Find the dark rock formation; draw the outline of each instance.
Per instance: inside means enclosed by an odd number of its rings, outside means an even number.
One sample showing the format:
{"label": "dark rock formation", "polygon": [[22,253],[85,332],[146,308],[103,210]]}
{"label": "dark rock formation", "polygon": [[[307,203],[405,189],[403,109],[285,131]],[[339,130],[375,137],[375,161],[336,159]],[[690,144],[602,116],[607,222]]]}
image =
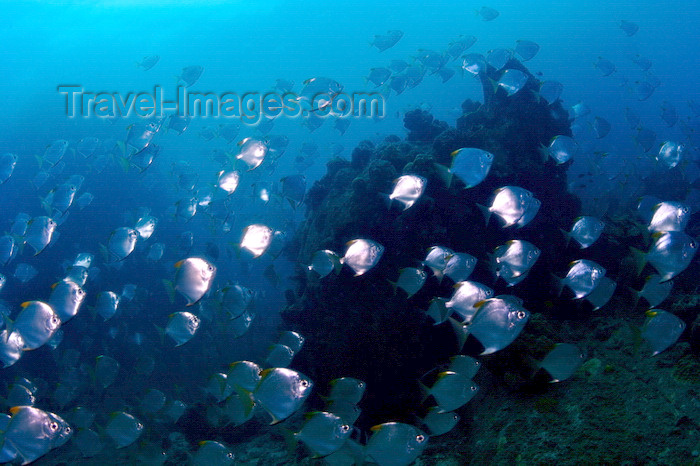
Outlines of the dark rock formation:
{"label": "dark rock formation", "polygon": [[[317,275],[301,271],[296,301],[285,308],[282,315],[289,327],[304,334],[308,340],[293,365],[316,381],[317,393],[327,393],[329,380],[347,375],[367,381],[368,388],[359,425],[364,427],[389,420],[412,421],[423,400],[416,380],[426,372],[458,352],[456,337],[449,323],[435,326],[425,312],[433,296],[450,296],[452,282],[430,277],[423,288],[409,300],[401,289],[394,293],[389,281],[395,281],[401,268],[419,266],[429,247],[438,244],[475,255],[480,261],[471,279],[493,286],[493,276],[488,269],[487,253],[513,237],[530,241],[542,248],[542,256],[529,277],[515,288],[506,288],[503,283],[496,284],[496,294],[515,294],[523,299],[528,310],[554,316],[558,299],[550,295],[550,271],[565,273],[564,240],[558,228],[567,228],[579,212],[579,201],[567,192],[566,165],[558,166],[551,160],[544,161],[539,149],[557,135],[572,135],[561,104],[548,105],[537,97],[538,81],[514,59],[506,67],[524,70],[530,78],[524,89],[509,97],[491,84],[498,77],[493,69],[483,79],[485,105],[466,100],[462,107],[465,112],[453,129],[421,109],[407,113],[403,123],[410,133],[404,142],[393,135],[376,147],[365,141],[353,151],[352,161],[330,160],[327,174],[309,190],[306,220],[296,240],[298,263],[308,263],[315,250],[330,249],[343,255],[346,241],[360,237],[372,239],[385,246],[385,253],[378,265],[363,276],[353,277],[348,268],[319,280]],[[493,220],[487,228],[476,203],[487,204],[495,189],[505,185],[517,185],[532,191],[543,204],[534,221],[522,229],[504,229]],[[496,156],[489,176],[478,186],[467,190],[456,179],[449,188],[441,180],[434,164],[451,165],[451,152],[464,146],[485,149]],[[428,179],[426,192],[414,206],[404,211],[396,204],[388,211],[383,196],[391,192],[393,179],[403,174],[417,174]],[[523,364],[520,357],[503,365],[502,372]],[[535,336],[524,341],[540,343]]]}

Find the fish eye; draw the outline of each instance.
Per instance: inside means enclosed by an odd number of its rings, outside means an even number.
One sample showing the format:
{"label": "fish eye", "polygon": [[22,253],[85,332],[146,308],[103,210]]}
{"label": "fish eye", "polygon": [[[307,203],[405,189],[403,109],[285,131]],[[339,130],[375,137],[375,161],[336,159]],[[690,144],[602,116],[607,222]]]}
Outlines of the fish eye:
{"label": "fish eye", "polygon": [[309,384],[307,380],[303,380],[302,379],[301,384],[303,387],[307,387]]}
{"label": "fish eye", "polygon": [[59,426],[58,427],[58,423],[54,421],[49,424],[49,427],[51,431],[57,431]]}
{"label": "fish eye", "polygon": [[522,319],[525,318],[526,315],[524,311],[518,311],[517,315],[518,319]]}
{"label": "fish eye", "polygon": [[697,247],[697,243],[695,241],[691,241],[690,243],[690,247],[694,249]]}
{"label": "fish eye", "polygon": [[425,440],[425,436],[420,434],[416,436],[416,441],[420,443],[421,443]]}
{"label": "fish eye", "polygon": [[227,458],[232,459],[234,458],[234,456],[232,452],[230,452],[227,454]]}
{"label": "fish eye", "polygon": [[470,388],[471,391],[476,391],[477,389],[477,387],[475,385],[471,385]]}
{"label": "fish eye", "polygon": [[344,432],[348,432],[350,430],[350,426],[346,424],[345,425],[341,425],[341,431]]}

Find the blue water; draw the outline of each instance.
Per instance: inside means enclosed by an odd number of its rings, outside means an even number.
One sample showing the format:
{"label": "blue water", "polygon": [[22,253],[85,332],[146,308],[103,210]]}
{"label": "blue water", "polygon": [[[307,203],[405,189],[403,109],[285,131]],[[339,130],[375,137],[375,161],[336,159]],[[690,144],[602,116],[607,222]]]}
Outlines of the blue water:
{"label": "blue water", "polygon": [[[139,1],[20,2],[3,5],[1,72],[3,110],[0,114],[0,151],[19,155],[14,175],[0,187],[0,230],[7,231],[17,214],[47,215],[40,202],[51,189],[75,173],[86,178],[76,197],[87,191],[96,197],[83,211],[71,206],[69,217],[56,229],[61,235],[42,253],[32,258],[28,248],[0,270],[9,280],[0,294],[16,318],[21,302],[48,299],[51,284],[63,278],[66,266],[79,252],[91,252],[101,273],[85,285],[88,297],[79,315],[64,328],[64,340],[55,351],[44,348],[26,353],[15,365],[0,371],[0,392],[18,376],[46,381],[37,406],[66,413],[77,405],[90,406],[103,424],[110,410],[122,409],[121,398],[133,405],[139,391],[158,387],[171,399],[179,396],[191,405],[211,403],[202,393],[207,377],[231,362],[244,359],[262,362],[283,325],[278,311],[287,303],[284,292],[296,288],[294,257],[249,259],[237,248],[244,228],[251,223],[265,223],[292,239],[304,216],[304,205],[292,211],[285,201],[266,205],[255,199],[250,184],[262,181],[276,182],[298,172],[294,161],[304,143],[315,142],[321,153],[305,171],[308,188],[324,175],[333,144],[343,145],[340,157],[350,160],[352,150],[363,139],[378,143],[391,133],[404,138],[403,116],[417,107],[454,126],[464,100],[483,101],[481,82],[459,71],[459,60],[447,64],[458,72],[445,84],[435,75],[426,75],[418,86],[396,95],[365,81],[370,68],[388,66],[392,59],[412,62],[420,49],[442,51],[462,34],[479,38],[467,53],[486,53],[493,48],[512,48],[520,38],[538,42],[541,51],[524,65],[539,79],[563,83],[562,105],[566,108],[583,101],[592,114],[575,122],[585,156],[574,161],[569,174],[591,172],[590,155],[600,151],[610,154],[595,168],[600,175],[626,173],[642,153],[623,114],[628,106],[657,137],[651,155],[664,140],[687,141],[687,159],[695,164],[698,149],[681,126],[698,129],[698,121],[687,102],[700,100],[697,79],[699,6],[691,2],[490,2],[501,14],[488,23],[475,13],[482,3],[461,1],[328,3],[319,1],[213,2],[173,1],[144,5]],[[385,118],[356,118],[341,136],[330,118],[313,133],[301,125],[303,118],[277,118],[270,135],[287,135],[290,144],[273,169],[265,165],[243,175],[241,186],[231,199],[236,214],[230,232],[223,232],[203,211],[188,222],[172,219],[172,207],[193,194],[179,186],[171,167],[184,160],[198,176],[197,188],[214,185],[226,153],[237,154],[237,146],[219,138],[204,140],[200,131],[231,123],[220,118],[195,118],[183,134],[161,131],[154,140],[163,150],[146,172],[124,171],[112,156],[102,168],[94,158],[85,159],[73,151],[81,139],[92,135],[102,141],[102,154],[126,139],[129,125],[141,122],[135,115],[123,120],[66,116],[66,98],[57,89],[70,84],[94,93],[151,93],[159,85],[170,99],[177,93],[177,76],[189,65],[202,65],[205,71],[189,92],[262,93],[272,90],[277,79],[292,80],[297,93],[308,78],[327,77],[342,83],[344,92],[382,92],[386,97]],[[162,281],[175,279],[173,264],[187,256],[208,254],[207,243],[218,247],[216,289],[228,283],[244,285],[255,292],[255,319],[248,333],[233,341],[220,341],[204,319],[201,333],[180,349],[161,339],[153,326],[165,327],[169,313],[185,310],[181,301],[171,304]],[[109,354],[120,361],[124,375],[144,353],[157,361],[148,386],[124,385],[125,393],[112,392],[106,397],[90,386],[90,369],[99,354]],[[116,227],[133,226],[138,207],[147,207],[160,221],[152,239],[138,242],[135,252],[118,267],[104,264],[99,250]],[[99,290],[121,291],[125,284],[135,284],[139,291],[115,319],[103,324],[87,311]],[[68,369],[60,364],[65,349],[80,350],[80,393],[67,405],[58,407],[51,394]],[[65,168],[36,190],[30,182],[41,168],[37,159],[50,143],[60,138],[70,142]],[[605,215],[595,209],[599,197],[618,197],[619,205],[629,205],[640,192],[603,182],[577,189],[589,214]],[[651,72],[661,83],[648,100],[638,101],[631,88],[646,76],[630,59],[638,54],[653,61]],[[404,33],[398,44],[381,53],[370,45],[374,35],[397,29]],[[24,285],[11,276],[20,261],[36,267],[39,275]],[[590,124],[597,115],[613,125],[610,134],[600,140],[590,137]],[[661,102],[673,103],[681,121],[670,128],[661,118]],[[156,241],[166,244],[165,256],[156,263],[145,260],[148,246]],[[614,62],[617,71],[603,78],[593,65],[599,56]],[[178,237],[190,230],[196,241],[190,251],[178,250]],[[161,60],[148,72],[136,66],[143,57],[158,54]],[[639,24],[639,32],[628,38],[618,26],[621,19]],[[272,263],[282,283],[275,287],[263,274]],[[261,137],[254,127],[243,125],[237,139]],[[69,443],[47,455],[75,452],[75,445]],[[643,154],[639,170],[649,170],[650,157]]]}

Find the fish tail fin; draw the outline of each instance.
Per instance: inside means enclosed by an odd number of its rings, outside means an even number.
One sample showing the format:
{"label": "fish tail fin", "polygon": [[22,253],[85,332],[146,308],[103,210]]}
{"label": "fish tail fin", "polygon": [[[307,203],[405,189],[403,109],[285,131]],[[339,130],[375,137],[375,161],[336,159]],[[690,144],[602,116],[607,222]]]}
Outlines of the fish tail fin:
{"label": "fish tail fin", "polygon": [[280,429],[284,438],[287,451],[288,455],[293,457],[296,451],[298,444],[298,442],[294,432],[287,428],[281,427]]}
{"label": "fish tail fin", "polygon": [[128,158],[124,157],[116,156],[117,160],[120,166],[125,173],[129,171],[130,166],[130,162]]}
{"label": "fish tail fin", "polygon": [[488,207],[482,205],[477,203],[477,206],[482,213],[485,219],[485,223],[487,227],[491,216],[491,212]]}
{"label": "fish tail fin", "polygon": [[557,297],[560,297],[563,290],[564,284],[564,280],[560,278],[553,274],[550,274],[554,286],[556,291]]}
{"label": "fish tail fin", "polygon": [[153,325],[156,330],[159,337],[161,346],[163,346],[165,341],[165,330],[155,324],[153,324]]}
{"label": "fish tail fin", "polygon": [[41,170],[43,163],[43,157],[39,155],[34,155],[35,159],[36,159],[39,166],[39,170]]}
{"label": "fish tail fin", "polygon": [[434,167],[439,177],[444,183],[447,188],[451,187],[452,178],[452,174],[448,167],[437,163],[433,163]]}
{"label": "fish tail fin", "polygon": [[438,325],[446,321],[449,316],[450,312],[446,305],[446,302],[444,298],[437,297],[431,300],[428,310],[425,313],[435,321],[434,325]]}
{"label": "fish tail fin", "polygon": [[102,244],[99,244],[99,249],[100,253],[102,256],[103,262],[108,263],[109,263],[110,256],[107,247]]}
{"label": "fish tail fin", "polygon": [[566,243],[566,244],[567,249],[571,239],[571,234],[567,231],[563,229],[560,228],[560,232],[564,235]]}
{"label": "fish tail fin", "polygon": [[418,382],[421,394],[421,403],[425,403],[427,399],[431,396],[431,392],[430,388],[426,386],[426,385],[419,381],[420,382]]}
{"label": "fish tail fin", "polygon": [[391,285],[394,296],[395,295],[397,291],[397,283],[392,281],[388,279],[387,278],[387,282]]}
{"label": "fish tail fin", "polygon": [[174,304],[175,298],[175,290],[172,282],[166,279],[163,279],[162,282],[168,295],[169,300],[170,304]]}
{"label": "fish tail fin", "polygon": [[634,247],[630,247],[630,251],[631,251],[634,262],[636,274],[638,276],[640,275],[645,266],[647,261],[646,257],[646,253],[645,253]]}
{"label": "fish tail fin", "polygon": [[639,300],[641,296],[641,291],[636,290],[630,287],[627,287],[633,297],[633,303],[631,307],[632,309],[636,308],[639,302]]}
{"label": "fish tail fin", "polygon": [[467,326],[460,322],[459,322],[451,317],[447,319],[451,325],[457,339],[458,348],[458,352],[461,352],[463,347],[466,342],[469,332]]}
{"label": "fish tail fin", "polygon": [[392,201],[391,196],[385,193],[380,193],[380,195],[385,204],[387,208],[387,210],[390,210],[391,209]]}
{"label": "fish tail fin", "polygon": [[487,79],[491,84],[493,89],[494,95],[498,90],[498,82],[492,79],[487,77]]}

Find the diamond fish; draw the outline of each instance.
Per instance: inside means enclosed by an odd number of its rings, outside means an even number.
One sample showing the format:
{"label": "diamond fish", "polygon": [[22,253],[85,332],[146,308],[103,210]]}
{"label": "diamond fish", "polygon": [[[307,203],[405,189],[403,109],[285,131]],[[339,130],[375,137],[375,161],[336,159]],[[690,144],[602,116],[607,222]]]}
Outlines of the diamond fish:
{"label": "diamond fish", "polygon": [[409,298],[413,296],[417,292],[418,292],[425,282],[427,275],[424,271],[413,267],[400,269],[400,273],[399,277],[395,283],[392,283],[395,288],[400,288],[406,292]]}
{"label": "diamond fish", "polygon": [[409,208],[421,197],[424,192],[427,181],[425,178],[415,175],[404,175],[394,180],[394,187],[392,193],[388,196],[389,204],[389,208],[391,200],[396,200],[400,202],[404,205],[404,210]]}
{"label": "diamond fish", "polygon": [[9,331],[8,329],[4,329],[0,334],[0,361],[2,361],[4,367],[8,367],[14,364],[18,360],[20,359],[24,352],[25,344],[24,340],[20,332],[16,331]]}
{"label": "diamond fish", "polygon": [[136,441],[143,432],[144,426],[139,420],[132,415],[123,411],[112,414],[110,419],[105,429],[106,434],[113,440],[118,448],[122,448],[130,445]]}
{"label": "diamond fish", "polygon": [[114,358],[104,355],[99,355],[95,361],[95,380],[99,383],[102,388],[106,388],[113,384],[116,379],[121,365]]}
{"label": "diamond fish", "polygon": [[33,247],[36,255],[43,251],[46,246],[50,243],[53,235],[57,226],[55,221],[50,218],[45,216],[36,217],[29,221],[27,228],[25,239],[26,243]]}
{"label": "diamond fish", "polygon": [[452,152],[452,163],[451,167],[448,171],[449,175],[446,180],[447,187],[451,184],[451,175],[455,175],[464,183],[466,188],[471,188],[476,186],[482,182],[488,174],[492,165],[494,158],[493,154],[484,150],[475,148],[462,148]]}
{"label": "diamond fish", "polygon": [[560,230],[565,235],[568,246],[569,240],[573,238],[580,246],[582,250],[589,247],[596,242],[602,233],[606,225],[598,218],[590,216],[581,216],[576,219],[570,231]]}
{"label": "diamond fish", "polygon": [[145,240],[150,238],[154,232],[158,221],[154,216],[146,215],[140,218],[139,218],[134,228],[137,232],[140,238]]}
{"label": "diamond fish", "polygon": [[274,344],[269,347],[268,355],[265,360],[265,364],[269,367],[288,367],[292,360],[294,356],[294,351],[289,347],[285,345],[281,344]]}
{"label": "diamond fish", "polygon": [[470,322],[477,311],[475,304],[484,300],[492,297],[494,293],[493,290],[485,285],[471,281],[462,281],[457,283],[453,286],[454,291],[450,300],[445,303],[446,307],[451,311],[457,313],[461,318],[462,322]]}
{"label": "diamond fish", "polygon": [[450,358],[450,363],[447,370],[459,373],[471,380],[476,374],[481,366],[481,363],[473,357],[465,355],[455,355]]}
{"label": "diamond fish", "polygon": [[48,208],[50,207],[62,213],[63,213],[72,205],[77,189],[75,185],[68,183],[62,183],[49,192],[44,200],[44,205]]}
{"label": "diamond fish", "polygon": [[209,291],[216,274],[216,267],[212,264],[204,259],[197,257],[191,257],[180,261],[175,264],[176,272],[174,289],[180,293],[187,301],[187,306],[191,306],[197,302]]}
{"label": "diamond fish", "polygon": [[673,314],[659,309],[652,309],[646,312],[647,318],[642,329],[642,336],[648,343],[652,350],[652,356],[657,355],[675,343],[683,332],[686,325],[683,321]]}
{"label": "diamond fish", "polygon": [[477,76],[485,71],[487,66],[486,60],[484,56],[476,53],[471,53],[473,54],[468,54],[462,57],[462,62],[461,69],[465,71],[473,76]]}
{"label": "diamond fish", "polygon": [[614,64],[610,61],[604,58],[599,56],[594,64],[594,67],[597,68],[603,77],[608,76],[615,72],[616,68]]}
{"label": "diamond fish", "polygon": [[12,417],[4,433],[5,442],[9,442],[23,460],[23,464],[29,463],[49,452],[53,444],[62,433],[61,425],[48,413],[37,408],[29,406],[17,406],[10,409]]}
{"label": "diamond fish", "polygon": [[520,222],[524,216],[528,220],[535,215],[539,208],[540,204],[530,191],[516,186],[505,186],[496,190],[490,207],[478,205],[484,215],[487,225],[492,213],[496,214],[505,222],[503,228],[518,224],[519,228],[523,226],[528,222]]}
{"label": "diamond fish", "polygon": [[589,294],[598,284],[603,276],[605,276],[606,270],[595,262],[583,259],[571,262],[569,271],[564,279],[559,279],[560,288],[559,289],[559,295],[561,292],[561,288],[565,285],[569,287],[574,294],[576,299],[582,298]]}
{"label": "diamond fish", "polygon": [[253,224],[248,226],[244,229],[243,236],[239,247],[248,251],[256,258],[264,254],[272,242],[273,232],[271,228],[261,224]]}
{"label": "diamond fish", "polygon": [[676,167],[682,159],[685,148],[684,144],[680,144],[673,141],[665,141],[662,145],[656,158],[659,163],[670,169]]}
{"label": "diamond fish", "polygon": [[290,331],[283,331],[277,343],[288,346],[294,353],[298,353],[301,349],[306,339],[300,334],[296,332]]}
{"label": "diamond fish", "polygon": [[67,150],[69,143],[65,140],[56,140],[49,145],[46,149],[44,153],[42,158],[42,162],[46,162],[52,167],[58,164],[63,158]]}
{"label": "diamond fish", "polygon": [[637,265],[637,273],[640,273],[647,261],[652,264],[662,277],[662,281],[666,281],[672,278],[687,268],[697,251],[698,247],[697,241],[692,238],[683,232],[675,231],[668,232],[657,232],[652,235],[653,243],[648,253],[645,254],[633,248],[632,249]]}
{"label": "diamond fish", "polygon": [[474,269],[477,262],[476,257],[466,253],[453,253],[447,262],[443,270],[444,275],[447,276],[456,283],[468,279]]}
{"label": "diamond fish", "polygon": [[596,115],[592,124],[592,127],[595,134],[596,138],[601,139],[605,137],[610,132],[611,128],[611,124],[605,119]]}
{"label": "diamond fish", "polygon": [[440,282],[444,275],[444,271],[449,261],[454,256],[454,251],[444,246],[431,246],[428,250],[426,257],[423,262],[424,265],[429,267],[433,272]]}
{"label": "diamond fish", "polygon": [[28,264],[24,263],[18,263],[13,276],[19,280],[23,283],[25,283],[32,279],[38,274],[38,270],[34,267]]}
{"label": "diamond fish", "polygon": [[519,335],[529,318],[530,313],[522,307],[522,303],[518,298],[511,296],[499,296],[501,297],[489,298],[474,305],[477,311],[468,327],[469,334],[474,337],[480,342],[484,349],[481,354],[490,354],[506,347]]}
{"label": "diamond fish", "polygon": [[115,293],[111,291],[103,291],[98,293],[95,306],[95,312],[101,316],[106,321],[113,317],[117,310],[121,298]]}
{"label": "diamond fish", "polygon": [[156,65],[160,59],[160,55],[151,55],[149,56],[145,56],[141,61],[136,64],[139,67],[143,67],[144,71],[148,71]]}
{"label": "diamond fish", "polygon": [[164,332],[176,342],[176,347],[184,344],[190,340],[194,336],[200,325],[200,319],[192,313],[186,312],[177,312],[170,315]]}
{"label": "diamond fish", "polygon": [[505,67],[509,61],[513,58],[513,51],[510,49],[501,48],[497,48],[489,51],[486,57],[486,61],[489,65],[493,67],[498,71]]}
{"label": "diamond fish", "polygon": [[39,301],[28,301],[21,304],[22,310],[17,317],[13,325],[13,329],[21,334],[25,344],[25,349],[32,350],[40,347],[49,340],[61,325],[61,321],[49,304]]}
{"label": "diamond fish", "polygon": [[193,456],[191,464],[194,466],[225,466],[233,463],[234,459],[234,454],[227,446],[215,441],[207,440],[199,443],[199,447],[197,451]]}
{"label": "diamond fish", "polygon": [[331,380],[330,385],[331,389],[327,399],[335,401],[345,401],[354,404],[359,404],[365,394],[366,384],[364,381],[350,377],[343,377]]}
{"label": "diamond fish", "polygon": [[520,70],[516,69],[506,69],[501,77],[497,82],[497,86],[504,89],[508,96],[512,96],[521,90],[526,84],[528,80],[528,76]]}
{"label": "diamond fish", "polygon": [[392,71],[386,68],[382,67],[372,68],[371,67],[369,75],[365,78],[366,82],[371,82],[377,87],[383,85],[391,77]]}
{"label": "diamond fish", "polygon": [[17,245],[14,238],[10,235],[4,235],[0,237],[0,266],[5,266],[16,255],[18,250]]}
{"label": "diamond fish", "polygon": [[362,275],[374,267],[379,261],[384,251],[384,247],[378,243],[367,239],[355,239],[347,243],[348,247],[343,258],[340,259],[341,264],[346,264],[355,272],[355,276]]}
{"label": "diamond fish", "polygon": [[219,294],[220,300],[221,310],[225,312],[229,319],[234,319],[242,315],[247,310],[254,298],[254,292],[248,288],[236,284],[227,286],[221,289]]}
{"label": "diamond fish", "polygon": [[458,413],[450,412],[445,412],[438,406],[434,406],[429,408],[426,416],[422,418],[422,423],[427,429],[430,435],[435,436],[444,434],[452,430],[457,424],[461,418]]}
{"label": "diamond fish", "polygon": [[576,345],[565,343],[557,343],[554,348],[550,351],[540,363],[539,367],[547,372],[551,377],[553,383],[565,380],[572,376],[584,361],[584,355]]}
{"label": "diamond fish", "polygon": [[[272,368],[262,371],[260,381],[251,395],[251,401],[265,409],[272,417],[272,425],[281,422],[299,409],[311,392],[314,383],[306,376],[296,371],[285,368]],[[248,410],[253,409],[250,403]]]}
{"label": "diamond fish", "polygon": [[239,184],[240,174],[238,171],[225,171],[223,170],[219,172],[217,186],[228,194],[232,194],[237,188]]}
{"label": "diamond fish", "polygon": [[344,424],[351,426],[355,423],[361,414],[362,410],[355,404],[342,400],[327,400],[325,410],[338,416],[342,420]]}
{"label": "diamond fish", "polygon": [[113,230],[108,240],[107,247],[107,251],[112,254],[116,261],[121,261],[131,254],[135,247],[139,235],[136,230],[126,227],[120,227],[114,230]]}
{"label": "diamond fish", "polygon": [[382,35],[375,35],[374,40],[369,44],[375,47],[381,52],[382,52],[394,46],[403,36],[403,32],[400,30],[389,30],[386,34]]}
{"label": "diamond fish", "polygon": [[239,387],[250,392],[254,390],[260,380],[260,374],[263,370],[256,364],[249,361],[238,361],[230,364],[227,374],[228,383],[235,387]]}
{"label": "diamond fish", "polygon": [[511,240],[495,249],[493,257],[493,265],[496,276],[502,278],[511,286],[521,282],[527,275],[532,267],[540,256],[540,249],[528,242],[523,240]]}
{"label": "diamond fish", "polygon": [[643,297],[647,302],[649,307],[652,308],[662,303],[669,295],[673,286],[673,281],[671,280],[663,281],[663,276],[656,274],[654,274],[647,277],[641,290],[638,291],[631,288],[629,289],[635,294],[635,307],[640,297]]}
{"label": "diamond fish", "polygon": [[300,430],[293,434],[294,439],[302,441],[310,450],[316,458],[324,457],[338,450],[345,442],[349,437],[351,433],[351,427],[347,424],[338,416],[329,412],[316,411],[307,414],[306,421]]}
{"label": "diamond fish", "polygon": [[678,202],[662,202],[653,207],[653,214],[648,226],[649,231],[655,232],[670,231],[684,231],[687,225],[691,215],[691,211],[688,205]]}
{"label": "diamond fish", "polygon": [[670,102],[664,100],[661,105],[661,117],[664,121],[668,127],[674,126],[678,120],[678,115],[674,105]]}
{"label": "diamond fish", "polygon": [[515,52],[520,56],[523,61],[528,61],[533,58],[540,51],[540,46],[536,43],[532,41],[528,40],[516,40]]}
{"label": "diamond fish", "polygon": [[477,9],[477,15],[481,16],[483,21],[491,21],[495,19],[499,16],[500,13],[496,10],[490,7],[486,6],[482,6],[478,11]]}
{"label": "diamond fish", "polygon": [[129,126],[126,141],[123,147],[126,156],[131,157],[145,150],[151,143],[156,134],[160,131],[163,121],[161,118],[147,123],[135,123]]}
{"label": "diamond fish", "polygon": [[49,304],[60,319],[63,324],[73,318],[78,312],[86,296],[85,291],[76,283],[71,280],[63,280],[52,285],[52,292],[49,300]]}
{"label": "diamond fish", "polygon": [[258,167],[263,161],[268,152],[268,148],[264,141],[252,138],[245,138],[238,143],[239,148],[239,152],[236,156],[236,158],[245,162],[249,170],[252,170]]}
{"label": "diamond fish", "polygon": [[596,287],[584,298],[593,305],[593,312],[605,306],[612,297],[617,286],[616,282],[609,278],[604,276],[600,280]]}
{"label": "diamond fish", "polygon": [[323,278],[333,271],[339,273],[341,269],[342,265],[340,261],[340,257],[334,252],[330,250],[319,250],[314,253],[312,257],[311,264],[307,266],[308,270],[312,270],[319,274],[320,278]]}
{"label": "diamond fish", "polygon": [[639,27],[636,23],[624,20],[620,20],[619,27],[628,37],[632,36],[638,32],[639,28]]}
{"label": "diamond fish", "polygon": [[302,204],[304,200],[306,192],[306,176],[302,174],[297,174],[285,177],[280,180],[282,185],[281,190],[282,196],[287,199],[292,207],[295,208]]}
{"label": "diamond fish", "polygon": [[148,251],[147,258],[152,261],[157,261],[161,259],[164,253],[165,247],[164,243],[155,243],[151,245]]}
{"label": "diamond fish", "polygon": [[[448,46],[447,50],[447,54],[451,56],[453,60],[459,58],[465,51],[471,47],[476,43],[478,39],[475,36],[469,35],[467,36],[459,36],[459,38],[451,42]],[[403,71],[400,70],[396,72]]]}
{"label": "diamond fish", "polygon": [[550,105],[557,101],[561,95],[563,91],[563,86],[560,82],[554,81],[545,81],[540,84],[539,96],[546,101]]}
{"label": "diamond fish", "polygon": [[11,176],[15,168],[17,160],[17,155],[10,153],[5,153],[0,156],[0,184],[6,183]]}
{"label": "diamond fish", "polygon": [[573,138],[563,135],[558,135],[551,139],[549,146],[543,149],[544,157],[548,156],[555,160],[558,165],[565,163],[572,159],[578,151],[578,145]]}
{"label": "diamond fish", "polygon": [[180,75],[177,77],[179,81],[183,81],[186,87],[190,87],[196,83],[201,76],[204,71],[204,67],[197,65],[192,65],[183,68]]}
{"label": "diamond fish", "polygon": [[450,371],[444,371],[437,374],[434,383],[429,387],[423,387],[426,397],[432,395],[439,407],[444,411],[451,411],[459,408],[471,400],[478,390],[478,387],[469,379],[462,374]]}
{"label": "diamond fish", "polygon": [[408,424],[397,422],[389,422],[377,425],[370,429],[373,433],[368,442],[364,453],[380,466],[392,466],[409,465],[419,456],[420,456],[426,447],[428,442],[428,437],[424,433],[414,426]]}

